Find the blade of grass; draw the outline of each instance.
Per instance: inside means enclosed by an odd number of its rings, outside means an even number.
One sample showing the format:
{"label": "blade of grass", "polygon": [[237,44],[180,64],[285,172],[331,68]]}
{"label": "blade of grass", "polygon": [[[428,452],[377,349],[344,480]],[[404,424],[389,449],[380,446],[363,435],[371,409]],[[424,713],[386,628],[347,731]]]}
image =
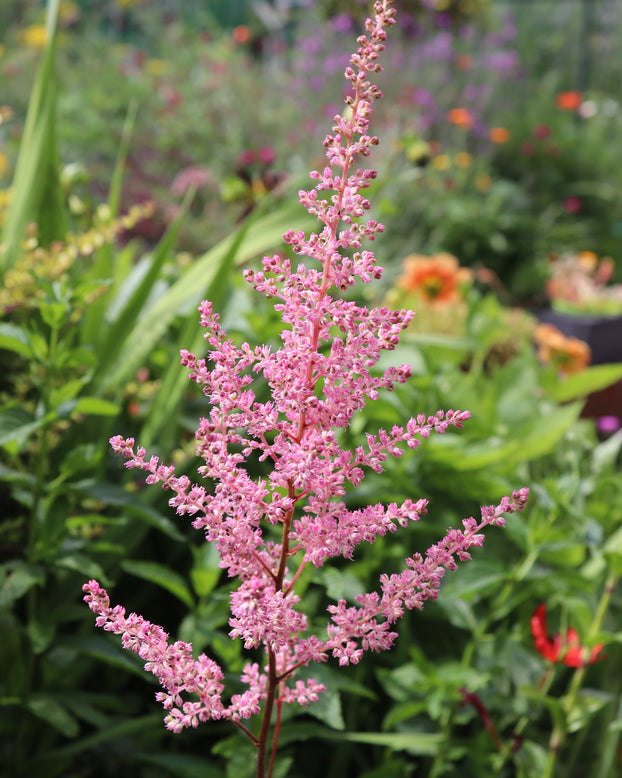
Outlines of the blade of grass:
{"label": "blade of grass", "polygon": [[[181,367],[178,359],[172,359],[163,377],[159,391],[146,419],[141,435],[141,444],[149,448],[157,437],[161,450],[170,450],[177,438],[177,430],[170,420],[178,418],[178,411],[184,391],[188,384],[187,373]],[[247,219],[222,259],[219,272],[215,274],[205,291],[205,295],[214,304],[215,308],[219,308],[229,286],[228,281],[231,269],[240,247],[251,225],[251,220]],[[197,312],[193,309],[187,317],[182,328],[178,342],[193,353],[197,353],[203,345],[203,329],[199,326]]]}
{"label": "blade of grass", "polygon": [[189,191],[182,204],[179,214],[158,244],[150,260],[149,268],[142,280],[128,300],[114,322],[104,329],[105,334],[98,349],[98,369],[94,380],[96,384],[101,376],[108,372],[113,362],[117,360],[120,348],[128,334],[132,332],[156,283],[160,276],[163,264],[169,259],[188,208],[194,195],[194,191]]}
{"label": "blade of grass", "polygon": [[59,0],[48,0],[46,20],[46,43],[31,93],[12,189],[12,197],[2,237],[5,249],[0,259],[0,271],[4,271],[15,264],[29,221],[39,224],[39,238],[44,244],[56,239],[64,239],[66,232],[66,220],[58,167],[58,152],[56,146],[55,117],[56,85],[55,62],[55,45]]}
{"label": "blade of grass", "polygon": [[[117,217],[119,212],[123,177],[137,111],[137,105],[134,100],[129,106],[123,127],[114,170],[112,175],[108,199],[108,206],[112,218]],[[102,326],[108,303],[114,293],[112,288],[107,293],[92,304],[87,311],[81,329],[82,342],[86,344],[95,343],[102,330]],[[89,279],[110,279],[115,277],[116,271],[114,259],[117,246],[110,244],[106,244],[99,249],[91,266],[89,275]]]}
{"label": "blade of grass", "polygon": [[[114,367],[102,380],[99,390],[103,392],[114,387],[118,387],[131,378],[182,308],[198,304],[216,277],[222,272],[231,249],[237,239],[237,232],[226,238],[194,262],[184,274],[162,297],[157,300],[138,322],[134,329],[125,340]],[[243,263],[279,244],[285,231],[294,224],[301,230],[311,222],[310,217],[301,216],[299,207],[284,206],[251,224],[238,249],[236,263]]]}

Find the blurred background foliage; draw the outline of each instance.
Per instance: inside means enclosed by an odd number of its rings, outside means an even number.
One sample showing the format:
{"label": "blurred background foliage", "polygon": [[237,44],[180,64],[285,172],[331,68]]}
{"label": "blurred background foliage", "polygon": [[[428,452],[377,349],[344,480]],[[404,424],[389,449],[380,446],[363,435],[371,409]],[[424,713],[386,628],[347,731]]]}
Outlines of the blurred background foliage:
{"label": "blurred background foliage", "polygon": [[[188,384],[177,359],[179,348],[202,349],[195,307],[204,296],[214,301],[234,339],[277,344],[281,324],[271,307],[244,287],[239,269],[269,251],[283,251],[284,230],[314,228],[295,201],[309,169],[323,164],[321,140],[342,103],[341,75],[364,7],[359,3],[121,1],[48,3],[8,0],[0,6],[0,213],[2,281],[0,335],[0,760],[14,776],[247,776],[251,760],[240,737],[223,723],[175,736],[167,732],[140,663],[94,627],[79,588],[91,576],[114,588],[114,597],[237,672],[245,661],[240,646],[227,637],[229,583],[221,578],[214,551],[168,509],[165,493],[145,489],[109,452],[108,436],[122,432],[190,475],[196,470],[192,436],[206,403]],[[529,510],[489,536],[484,550],[445,582],[439,601],[403,621],[397,648],[343,671],[330,664],[312,671],[330,690],[304,713],[288,711],[278,776],[442,776],[458,769],[463,775],[609,777],[620,770],[620,591],[622,498],[620,364],[590,365],[590,347],[538,326],[533,314],[546,304],[551,255],[575,256],[578,269],[608,255],[612,281],[620,280],[622,225],[619,77],[616,55],[622,10],[615,0],[414,1],[401,3],[400,24],[388,48],[374,132],[383,140],[373,164],[381,172],[370,193],[374,215],[387,225],[375,248],[386,273],[377,288],[357,290],[358,300],[415,308],[417,315],[393,360],[414,366],[410,382],[368,406],[345,436],[354,445],[365,432],[440,408],[470,408],[470,424],[369,475],[350,503],[430,497],[430,514],[411,529],[363,549],[354,563],[309,572],[301,582],[309,620],[321,621],[327,604],[376,587],[379,572],[398,570],[403,558],[437,541],[445,527],[523,484],[533,490]],[[575,669],[549,660],[533,644],[529,622],[539,604],[548,604],[551,636],[573,626],[588,649],[606,644],[596,663]]]}

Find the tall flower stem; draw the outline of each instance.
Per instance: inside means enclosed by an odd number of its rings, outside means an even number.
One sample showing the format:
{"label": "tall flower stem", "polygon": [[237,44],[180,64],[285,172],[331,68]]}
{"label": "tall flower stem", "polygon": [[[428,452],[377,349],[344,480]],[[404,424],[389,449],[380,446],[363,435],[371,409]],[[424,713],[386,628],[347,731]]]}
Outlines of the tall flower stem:
{"label": "tall flower stem", "polygon": [[[549,743],[547,759],[543,773],[541,778],[553,778],[558,757],[568,733],[568,720],[575,706],[585,675],[587,664],[583,664],[574,671],[563,705],[563,709],[565,716],[565,722],[563,728],[555,722]],[[618,576],[610,572],[607,579],[596,611],[586,637],[586,643],[589,647],[594,643],[601,628],[603,620],[609,606],[611,598],[617,582]]]}
{"label": "tall flower stem", "polygon": [[[470,640],[464,648],[460,664],[463,668],[467,668],[471,665],[475,651],[497,617],[496,615],[516,587],[527,575],[537,560],[536,552],[530,551],[525,557],[510,580],[507,580],[478,622],[477,627]],[[439,728],[442,734],[442,743],[449,743],[451,740],[457,706],[452,708],[448,707],[441,716]],[[429,774],[429,778],[438,778],[443,772],[445,768],[445,749],[441,746],[436,753]],[[510,756],[510,748],[505,751],[504,761]],[[515,728],[516,735],[520,734],[519,730]]]}

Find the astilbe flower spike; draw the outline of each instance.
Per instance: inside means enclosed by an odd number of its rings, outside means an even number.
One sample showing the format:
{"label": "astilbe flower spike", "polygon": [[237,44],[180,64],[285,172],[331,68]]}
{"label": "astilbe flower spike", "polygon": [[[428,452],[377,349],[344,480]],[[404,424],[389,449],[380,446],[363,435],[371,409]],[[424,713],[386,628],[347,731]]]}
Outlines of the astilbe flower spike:
{"label": "astilbe flower spike", "polygon": [[[432,434],[461,427],[470,413],[451,410],[412,418],[404,425],[366,435],[365,443],[352,450],[341,447],[339,434],[366,402],[410,377],[409,367],[389,368],[379,375],[370,373],[383,350],[392,350],[414,313],[362,307],[335,295],[360,280],[366,283],[381,276],[372,252],[361,247],[384,229],[378,222],[362,219],[370,206],[363,193],[377,173],[354,166],[379,140],[368,133],[373,101],[382,95],[367,78],[381,69],[376,59],[384,48],[385,28],[394,22],[388,0],[379,1],[345,73],[352,86],[345,115],[339,116],[324,143],[329,164],[322,172],[311,172],[315,187],[299,193],[300,202],[324,225],[318,233],[287,232],[284,239],[294,253],[312,260],[295,268],[287,257],[264,257],[262,271],[245,273],[248,283],[275,302],[284,324],[281,348],[237,346],[228,338],[209,302],[200,303],[199,313],[209,350],[206,360],[182,350],[180,360],[211,402],[210,416],[201,419],[196,437],[202,483],[194,484],[121,435],[111,439],[112,448],[126,458],[126,467],[143,470],[148,483],[158,483],[173,493],[169,503],[217,546],[221,567],[240,582],[231,594],[230,636],[265,654],[265,667],[249,661],[240,677],[246,691],[224,701],[223,670],[204,654],[194,659],[189,643],[169,643],[167,634],[159,627],[110,603],[107,593],[94,580],[84,585],[85,599],[97,616],[97,625],[122,636],[124,646],[139,654],[165,690],[156,696],[166,710],[165,726],[176,732],[209,719],[228,719],[242,729],[257,748],[257,776],[264,776],[273,709],[277,707],[271,774],[282,704],[314,702],[325,687],[314,680],[295,679],[297,668],[333,657],[342,665],[359,662],[364,650],[387,650],[397,637],[391,626],[408,610],[437,597],[444,570],[455,570],[458,560],[470,559],[469,549],[482,544],[486,525],[503,526],[503,514],[522,510],[527,498],[526,488],[481,511],[481,519],[468,518],[423,555],[413,555],[402,573],[380,576],[380,591],[360,595],[351,607],[343,600],[330,607],[325,634],[309,634],[306,616],[297,607],[296,581],[305,565],[323,566],[333,556],[351,558],[357,546],[418,520],[428,510],[425,498],[350,510],[343,501],[348,489],[360,485],[367,467],[380,474],[388,457],[401,457],[404,447],[415,449]],[[267,478],[253,480],[244,465],[252,454],[272,467]],[[271,399],[260,403],[250,385],[259,373],[270,387]],[[261,712],[258,735],[240,721]]]}

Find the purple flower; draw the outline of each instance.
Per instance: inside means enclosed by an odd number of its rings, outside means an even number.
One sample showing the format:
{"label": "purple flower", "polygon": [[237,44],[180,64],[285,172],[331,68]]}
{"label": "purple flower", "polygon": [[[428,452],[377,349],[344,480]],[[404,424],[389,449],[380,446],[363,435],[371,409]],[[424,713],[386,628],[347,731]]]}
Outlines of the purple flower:
{"label": "purple flower", "polygon": [[347,13],[342,13],[332,17],[329,21],[329,25],[333,32],[343,34],[351,33],[354,29],[354,22],[352,16]]}
{"label": "purple flower", "polygon": [[426,108],[431,108],[435,106],[436,102],[434,97],[432,93],[424,88],[416,87],[413,91],[413,97],[416,103]]}

